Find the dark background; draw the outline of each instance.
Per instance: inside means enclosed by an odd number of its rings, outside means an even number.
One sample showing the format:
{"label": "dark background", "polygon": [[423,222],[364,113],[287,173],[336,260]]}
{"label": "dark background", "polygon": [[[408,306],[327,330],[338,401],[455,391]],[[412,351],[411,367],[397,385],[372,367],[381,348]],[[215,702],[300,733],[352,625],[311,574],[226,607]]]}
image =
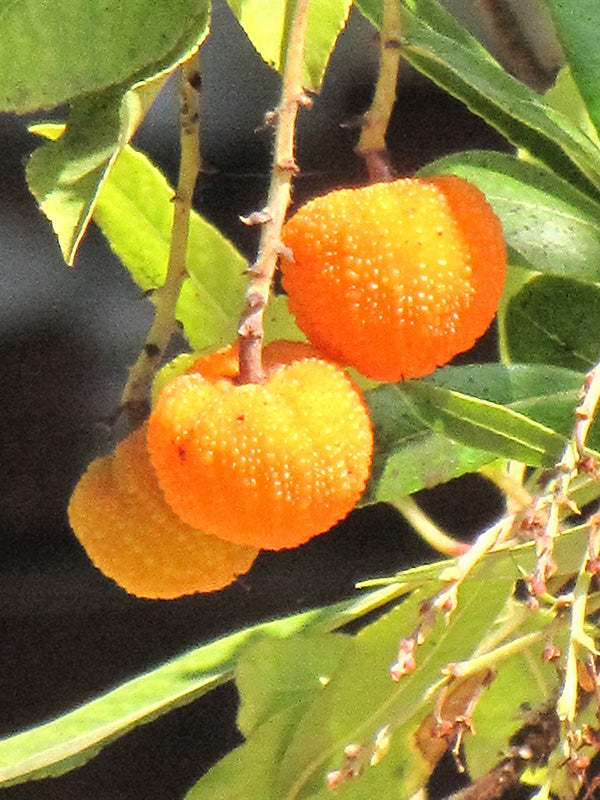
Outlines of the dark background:
{"label": "dark background", "polygon": [[[128,369],[143,344],[152,310],[92,225],[72,270],[64,266],[50,226],[37,210],[24,182],[24,157],[36,145],[26,131],[26,120],[0,116],[0,446],[2,473],[0,488],[0,737],[51,718],[186,649],[246,624],[351,596],[357,579],[390,573],[434,556],[393,510],[385,506],[355,512],[333,531],[294,551],[261,555],[248,575],[221,593],[166,602],[133,599],[94,569],[68,527],[65,510],[71,490],[87,463],[111,445],[103,421],[117,406]],[[196,191],[195,206],[218,225],[251,259],[257,234],[241,225],[238,216],[262,207],[266,191],[271,135],[262,126],[265,112],[277,104],[279,78],[259,60],[222,1],[215,3],[212,35],[203,49],[202,173]],[[59,778],[0,790],[1,799],[178,800],[206,768],[240,740],[235,728],[237,696],[231,685],[134,732],[110,746],[86,766]],[[296,202],[329,188],[366,181],[363,164],[353,153],[358,131],[343,125],[368,108],[376,69],[377,41],[370,27],[354,13],[334,56],[326,83],[312,110],[300,113],[297,156],[302,171],[295,188]],[[398,174],[409,174],[438,155],[475,147],[507,149],[500,137],[458,103],[403,67],[397,109],[389,129],[389,145]],[[419,502],[451,532],[466,539],[500,512],[499,498],[485,482],[471,477],[420,496]],[[135,140],[175,182],[177,167],[177,101],[171,87],[159,98]],[[495,333],[492,329],[467,358],[472,361],[495,357]],[[453,4],[485,39],[488,29],[466,1]],[[451,788],[445,773],[438,796]]]}

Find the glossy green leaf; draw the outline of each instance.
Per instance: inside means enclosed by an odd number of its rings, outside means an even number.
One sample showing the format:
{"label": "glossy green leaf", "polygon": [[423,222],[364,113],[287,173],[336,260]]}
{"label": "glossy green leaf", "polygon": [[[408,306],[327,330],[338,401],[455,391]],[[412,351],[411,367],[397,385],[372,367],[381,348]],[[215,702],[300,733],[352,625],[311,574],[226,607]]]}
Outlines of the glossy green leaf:
{"label": "glossy green leaf", "polygon": [[549,9],[559,41],[575,82],[585,102],[590,117],[598,131],[600,131],[600,54],[598,50],[597,33],[600,28],[600,7],[596,0],[545,0],[545,5]]}
{"label": "glossy green leaf", "polygon": [[[365,393],[374,428],[376,445],[371,478],[360,503],[365,504],[382,500],[390,501],[459,477],[508,454],[527,451],[531,461],[551,461],[559,456],[565,441],[573,429],[575,409],[584,379],[583,372],[536,364],[477,364],[463,367],[444,367],[422,381],[380,386]],[[598,449],[600,445],[600,426],[594,425],[590,433],[589,446]],[[499,439],[493,428],[484,430],[491,420],[487,417],[490,408],[501,430]],[[532,440],[525,445],[512,427],[515,421],[519,430]],[[456,407],[451,411],[443,406],[448,397]],[[543,456],[537,448],[541,445],[551,447]],[[465,416],[459,421],[451,417],[456,412]],[[429,398],[431,404],[423,403],[423,398]],[[479,406],[475,400],[485,401]]]}
{"label": "glossy green leaf", "polygon": [[[596,146],[580,129],[541,96],[511,76],[446,13],[435,0],[403,0],[401,8],[402,53],[411,64],[451,94],[464,102],[472,111],[485,119],[509,140],[568,181],[597,198],[600,187],[600,164]],[[361,10],[378,5],[366,0],[358,0]]]}
{"label": "glossy green leaf", "polygon": [[[140,287],[146,291],[161,285],[165,278],[170,243],[173,209],[172,200],[174,193],[162,175],[145,156],[128,146],[117,160],[100,193],[94,218],[114,250]],[[187,258],[188,279],[184,282],[176,311],[192,348],[198,352],[229,343],[235,339],[239,316],[243,305],[247,279],[244,273],[247,262],[231,243],[211,224],[194,212],[190,219]]]}
{"label": "glossy green leaf", "polygon": [[526,283],[518,294],[510,298],[505,315],[505,328],[506,346],[510,359],[514,361],[551,364],[585,372],[600,358],[600,346],[594,333],[600,325],[600,287],[551,276],[539,276]]}
{"label": "glossy green leaf", "polygon": [[0,787],[29,780],[58,775],[86,762],[103,747],[138,725],[149,722],[176,707],[190,703],[206,692],[232,678],[237,660],[244,647],[254,636],[287,637],[304,630],[317,633],[337,628],[392,600],[403,587],[399,585],[393,585],[364,594],[355,599],[247,628],[190,651],[155,669],[123,684],[104,695],[54,720],[0,741]]}
{"label": "glossy green leaf", "polygon": [[457,391],[434,386],[426,382],[415,381],[407,383],[404,389],[415,404],[418,412],[435,430],[440,430],[450,437],[494,453],[498,456],[523,462],[533,466],[554,463],[564,447],[565,438],[544,426],[511,409],[484,399],[473,397]]}
{"label": "glossy green leaf", "polygon": [[[230,7],[256,49],[265,61],[280,72],[285,61],[286,53],[289,42],[289,30],[295,5],[294,0],[228,0]],[[304,55],[303,80],[305,89],[315,91],[319,89],[332,51],[339,34],[344,27],[352,4],[351,0],[312,0],[310,5]]]}
{"label": "glossy green leaf", "polygon": [[0,0],[0,17],[2,21],[2,35],[0,39],[0,110],[22,112],[51,108],[81,96],[98,93],[118,85],[131,86],[154,75],[185,57],[204,37],[208,25],[209,0],[172,0],[168,3],[158,4],[152,0],[61,0],[59,4],[29,0]]}
{"label": "glossy green leaf", "polygon": [[575,278],[593,283],[600,282],[600,205],[562,179],[547,170],[501,153],[476,151],[447,156],[432,163],[418,173],[424,176],[449,173],[465,178],[480,188],[501,220],[510,262],[540,272]]}
{"label": "glossy green leaf", "polygon": [[[425,380],[378,387],[365,393],[373,423],[376,443],[371,479],[361,502],[365,504],[381,500],[390,501],[474,471],[500,457],[527,456],[527,460],[537,463],[556,461],[573,426],[574,412],[584,375],[580,372],[539,365],[521,365],[482,364],[470,366],[442,368]],[[589,446],[598,446],[599,439],[593,430]]]}

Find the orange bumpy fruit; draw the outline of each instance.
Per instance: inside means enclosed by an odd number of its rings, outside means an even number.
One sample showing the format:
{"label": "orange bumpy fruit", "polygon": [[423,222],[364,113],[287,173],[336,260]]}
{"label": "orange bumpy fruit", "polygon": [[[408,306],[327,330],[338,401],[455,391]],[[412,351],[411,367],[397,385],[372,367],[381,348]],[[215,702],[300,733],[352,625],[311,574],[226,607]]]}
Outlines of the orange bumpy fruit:
{"label": "orange bumpy fruit", "polygon": [[190,525],[233,542],[274,550],[294,547],[323,532],[347,515],[359,499],[368,477],[373,447],[371,422],[361,394],[341,368],[318,357],[307,344],[276,341],[266,347],[262,356],[267,378],[262,384],[238,384],[238,347],[232,346],[199,360],[188,374],[178,376],[162,390],[148,424],[148,449],[166,499],[178,515]]}
{"label": "orange bumpy fruit", "polygon": [[143,597],[169,599],[197,592],[212,592],[230,584],[236,576],[249,570],[258,552],[256,548],[236,545],[193,529],[182,521],[166,503],[148,456],[147,445],[147,426],[143,426],[119,443],[112,454],[92,462],[74,490],[69,507],[69,520],[74,531],[93,563],[104,573],[132,594]]}
{"label": "orange bumpy fruit", "polygon": [[334,191],[308,202],[285,224],[283,240],[294,256],[282,258],[283,287],[288,294],[289,307],[302,331],[326,357],[356,368],[366,376],[385,382],[424,376],[470,347],[485,332],[494,317],[503,288],[506,269],[506,252],[500,223],[480,190],[459,177],[441,176],[425,180],[410,178],[358,188]]}

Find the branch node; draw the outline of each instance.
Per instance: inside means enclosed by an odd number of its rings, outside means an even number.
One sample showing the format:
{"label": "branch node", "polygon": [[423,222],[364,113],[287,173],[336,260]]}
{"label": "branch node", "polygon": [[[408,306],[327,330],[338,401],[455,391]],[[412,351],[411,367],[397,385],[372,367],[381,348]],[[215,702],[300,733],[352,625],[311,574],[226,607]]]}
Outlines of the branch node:
{"label": "branch node", "polygon": [[262,225],[272,221],[272,214],[266,209],[262,209],[264,210],[251,212],[251,214],[247,216],[240,215],[239,218],[242,223],[247,226]]}

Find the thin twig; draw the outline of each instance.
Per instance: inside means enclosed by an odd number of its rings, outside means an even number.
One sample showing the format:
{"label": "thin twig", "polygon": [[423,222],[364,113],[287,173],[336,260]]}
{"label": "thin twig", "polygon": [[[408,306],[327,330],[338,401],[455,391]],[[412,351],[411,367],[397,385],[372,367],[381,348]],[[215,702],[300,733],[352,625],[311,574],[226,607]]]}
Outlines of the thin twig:
{"label": "thin twig", "polygon": [[595,459],[585,454],[585,442],[600,399],[600,365],[596,365],[587,375],[578,406],[575,410],[575,423],[572,437],[567,444],[554,474],[547,485],[545,495],[538,503],[534,511],[543,510],[549,505],[546,525],[541,533],[536,536],[537,561],[535,571],[530,581],[533,594],[543,594],[546,590],[546,580],[555,570],[553,555],[554,543],[560,532],[560,519],[565,510],[576,514],[580,511],[569,496],[571,482],[580,470],[594,471],[596,467]]}
{"label": "thin twig", "polygon": [[380,35],[380,57],[379,72],[373,102],[363,118],[362,131],[355,151],[365,159],[370,178],[373,182],[382,181],[391,181],[396,177],[392,168],[385,138],[387,129],[396,98],[396,88],[400,57],[401,35],[399,8],[399,0],[383,0],[383,19]]}
{"label": "thin twig", "polygon": [[173,200],[173,220],[168,265],[164,283],[153,292],[152,301],[155,307],[155,315],[144,346],[136,362],[130,369],[127,383],[122,395],[121,406],[133,420],[140,421],[147,415],[149,408],[149,393],[153,375],[160,364],[172,336],[177,330],[175,309],[183,281],[186,276],[186,258],[189,224],[194,189],[201,164],[199,150],[199,101],[200,79],[198,57],[197,53],[180,68],[181,89],[180,126],[180,164],[177,190]]}
{"label": "thin twig", "polygon": [[258,220],[262,227],[257,258],[250,270],[250,278],[246,296],[246,303],[242,313],[238,330],[239,340],[240,383],[258,383],[263,379],[262,344],[264,337],[263,319],[278,258],[282,248],[281,232],[286,213],[290,203],[292,178],[298,171],[294,153],[295,127],[299,106],[310,106],[310,99],[304,94],[302,80],[303,61],[310,0],[297,0],[289,36],[289,40],[283,72],[281,101],[275,114],[276,130],[270,185],[266,209],[258,214]]}

